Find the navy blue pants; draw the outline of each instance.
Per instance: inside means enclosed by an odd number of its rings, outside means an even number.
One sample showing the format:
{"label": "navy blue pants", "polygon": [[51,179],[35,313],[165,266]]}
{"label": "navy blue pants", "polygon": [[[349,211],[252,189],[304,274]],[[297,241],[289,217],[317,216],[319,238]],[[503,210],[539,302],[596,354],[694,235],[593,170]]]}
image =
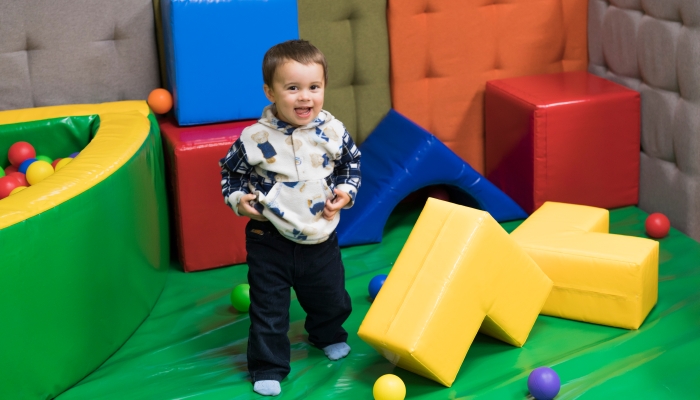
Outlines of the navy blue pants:
{"label": "navy blue pants", "polygon": [[290,342],[288,337],[289,325],[290,288],[294,288],[301,306],[307,314],[305,328],[309,335],[309,342],[319,348],[346,341],[348,334],[341,326],[351,314],[351,302],[345,287],[345,277],[336,232],[324,243],[309,245],[295,243],[283,237],[271,223],[252,220],[246,226],[246,244],[251,303],[249,314],[251,323],[247,351],[248,369],[253,382],[261,380],[273,380],[282,381],[290,371]]}

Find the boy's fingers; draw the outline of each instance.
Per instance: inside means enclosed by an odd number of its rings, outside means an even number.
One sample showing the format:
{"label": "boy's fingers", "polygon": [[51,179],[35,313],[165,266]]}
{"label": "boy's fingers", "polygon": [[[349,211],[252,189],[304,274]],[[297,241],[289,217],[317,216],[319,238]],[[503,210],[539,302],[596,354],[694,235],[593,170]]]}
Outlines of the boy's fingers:
{"label": "boy's fingers", "polygon": [[255,199],[257,197],[253,194],[251,193],[247,194],[246,194],[241,197],[241,201],[245,201],[247,202]]}
{"label": "boy's fingers", "polygon": [[332,211],[336,211],[341,208],[340,205],[329,200],[327,200],[326,206],[325,208]]}

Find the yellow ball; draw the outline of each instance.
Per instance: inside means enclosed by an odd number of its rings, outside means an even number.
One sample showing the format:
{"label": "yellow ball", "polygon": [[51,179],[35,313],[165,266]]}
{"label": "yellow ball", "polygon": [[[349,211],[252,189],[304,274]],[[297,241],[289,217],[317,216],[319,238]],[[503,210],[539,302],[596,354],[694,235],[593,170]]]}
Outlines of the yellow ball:
{"label": "yellow ball", "polygon": [[12,195],[21,191],[27,188],[26,186],[18,186],[10,192],[10,195]]}
{"label": "yellow ball", "polygon": [[398,376],[391,374],[386,374],[377,379],[373,387],[373,395],[375,400],[404,400],[406,395],[406,388],[404,383]]}
{"label": "yellow ball", "polygon": [[67,157],[62,159],[57,163],[56,162],[55,170],[56,172],[63,168],[64,167],[73,160],[73,158]]}
{"label": "yellow ball", "polygon": [[30,185],[34,185],[38,183],[54,173],[54,169],[51,164],[45,161],[39,160],[32,163],[27,169],[26,174],[26,178]]}

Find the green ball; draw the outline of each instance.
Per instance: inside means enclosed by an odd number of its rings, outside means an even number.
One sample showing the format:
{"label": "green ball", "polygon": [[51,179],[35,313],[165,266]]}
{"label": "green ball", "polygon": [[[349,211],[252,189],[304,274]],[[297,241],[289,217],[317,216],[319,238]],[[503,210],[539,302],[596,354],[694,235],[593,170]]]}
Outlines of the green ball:
{"label": "green ball", "polygon": [[4,170],[1,166],[0,168],[0,177],[4,177],[6,175]]}
{"label": "green ball", "polygon": [[250,298],[249,294],[250,284],[238,284],[232,291],[230,297],[231,303],[234,308],[240,312],[248,312],[250,305]]}
{"label": "green ball", "polygon": [[37,155],[36,158],[38,160],[42,160],[48,162],[50,165],[53,161],[50,157],[42,155]]}

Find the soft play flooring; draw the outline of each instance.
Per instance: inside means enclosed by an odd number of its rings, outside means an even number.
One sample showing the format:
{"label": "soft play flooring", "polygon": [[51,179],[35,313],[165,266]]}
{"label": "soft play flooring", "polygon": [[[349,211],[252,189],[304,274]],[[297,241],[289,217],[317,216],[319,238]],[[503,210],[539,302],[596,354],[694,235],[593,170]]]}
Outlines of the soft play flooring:
{"label": "soft play flooring", "polygon": [[[372,399],[372,385],[382,374],[393,373],[402,378],[407,386],[407,399],[525,399],[528,394],[526,382],[530,371],[539,366],[551,366],[559,375],[563,384],[557,399],[673,399],[700,398],[700,244],[675,230],[660,242],[659,301],[639,330],[631,331],[544,316],[539,317],[524,347],[517,348],[479,334],[470,349],[453,386],[449,388],[395,367],[357,337],[356,332],[370,305],[367,290],[368,281],[375,275],[389,272],[420,212],[420,207],[402,204],[392,214],[386,226],[383,243],[342,249],[346,269],[347,289],[353,301],[353,313],[345,325],[352,351],[346,359],[331,363],[321,351],[308,345],[303,327],[305,314],[294,299],[290,313],[292,352],[292,372],[282,383],[282,399]],[[86,399],[257,399],[263,397],[253,394],[246,369],[246,345],[249,322],[247,315],[238,313],[229,304],[231,287],[246,281],[247,266],[243,265],[186,274],[173,264],[165,289],[152,313],[130,339],[102,366],[75,386],[59,396],[59,400]],[[644,236],[643,225],[646,214],[634,206],[611,211],[611,233]],[[517,226],[518,221],[502,224],[509,232]]]}

